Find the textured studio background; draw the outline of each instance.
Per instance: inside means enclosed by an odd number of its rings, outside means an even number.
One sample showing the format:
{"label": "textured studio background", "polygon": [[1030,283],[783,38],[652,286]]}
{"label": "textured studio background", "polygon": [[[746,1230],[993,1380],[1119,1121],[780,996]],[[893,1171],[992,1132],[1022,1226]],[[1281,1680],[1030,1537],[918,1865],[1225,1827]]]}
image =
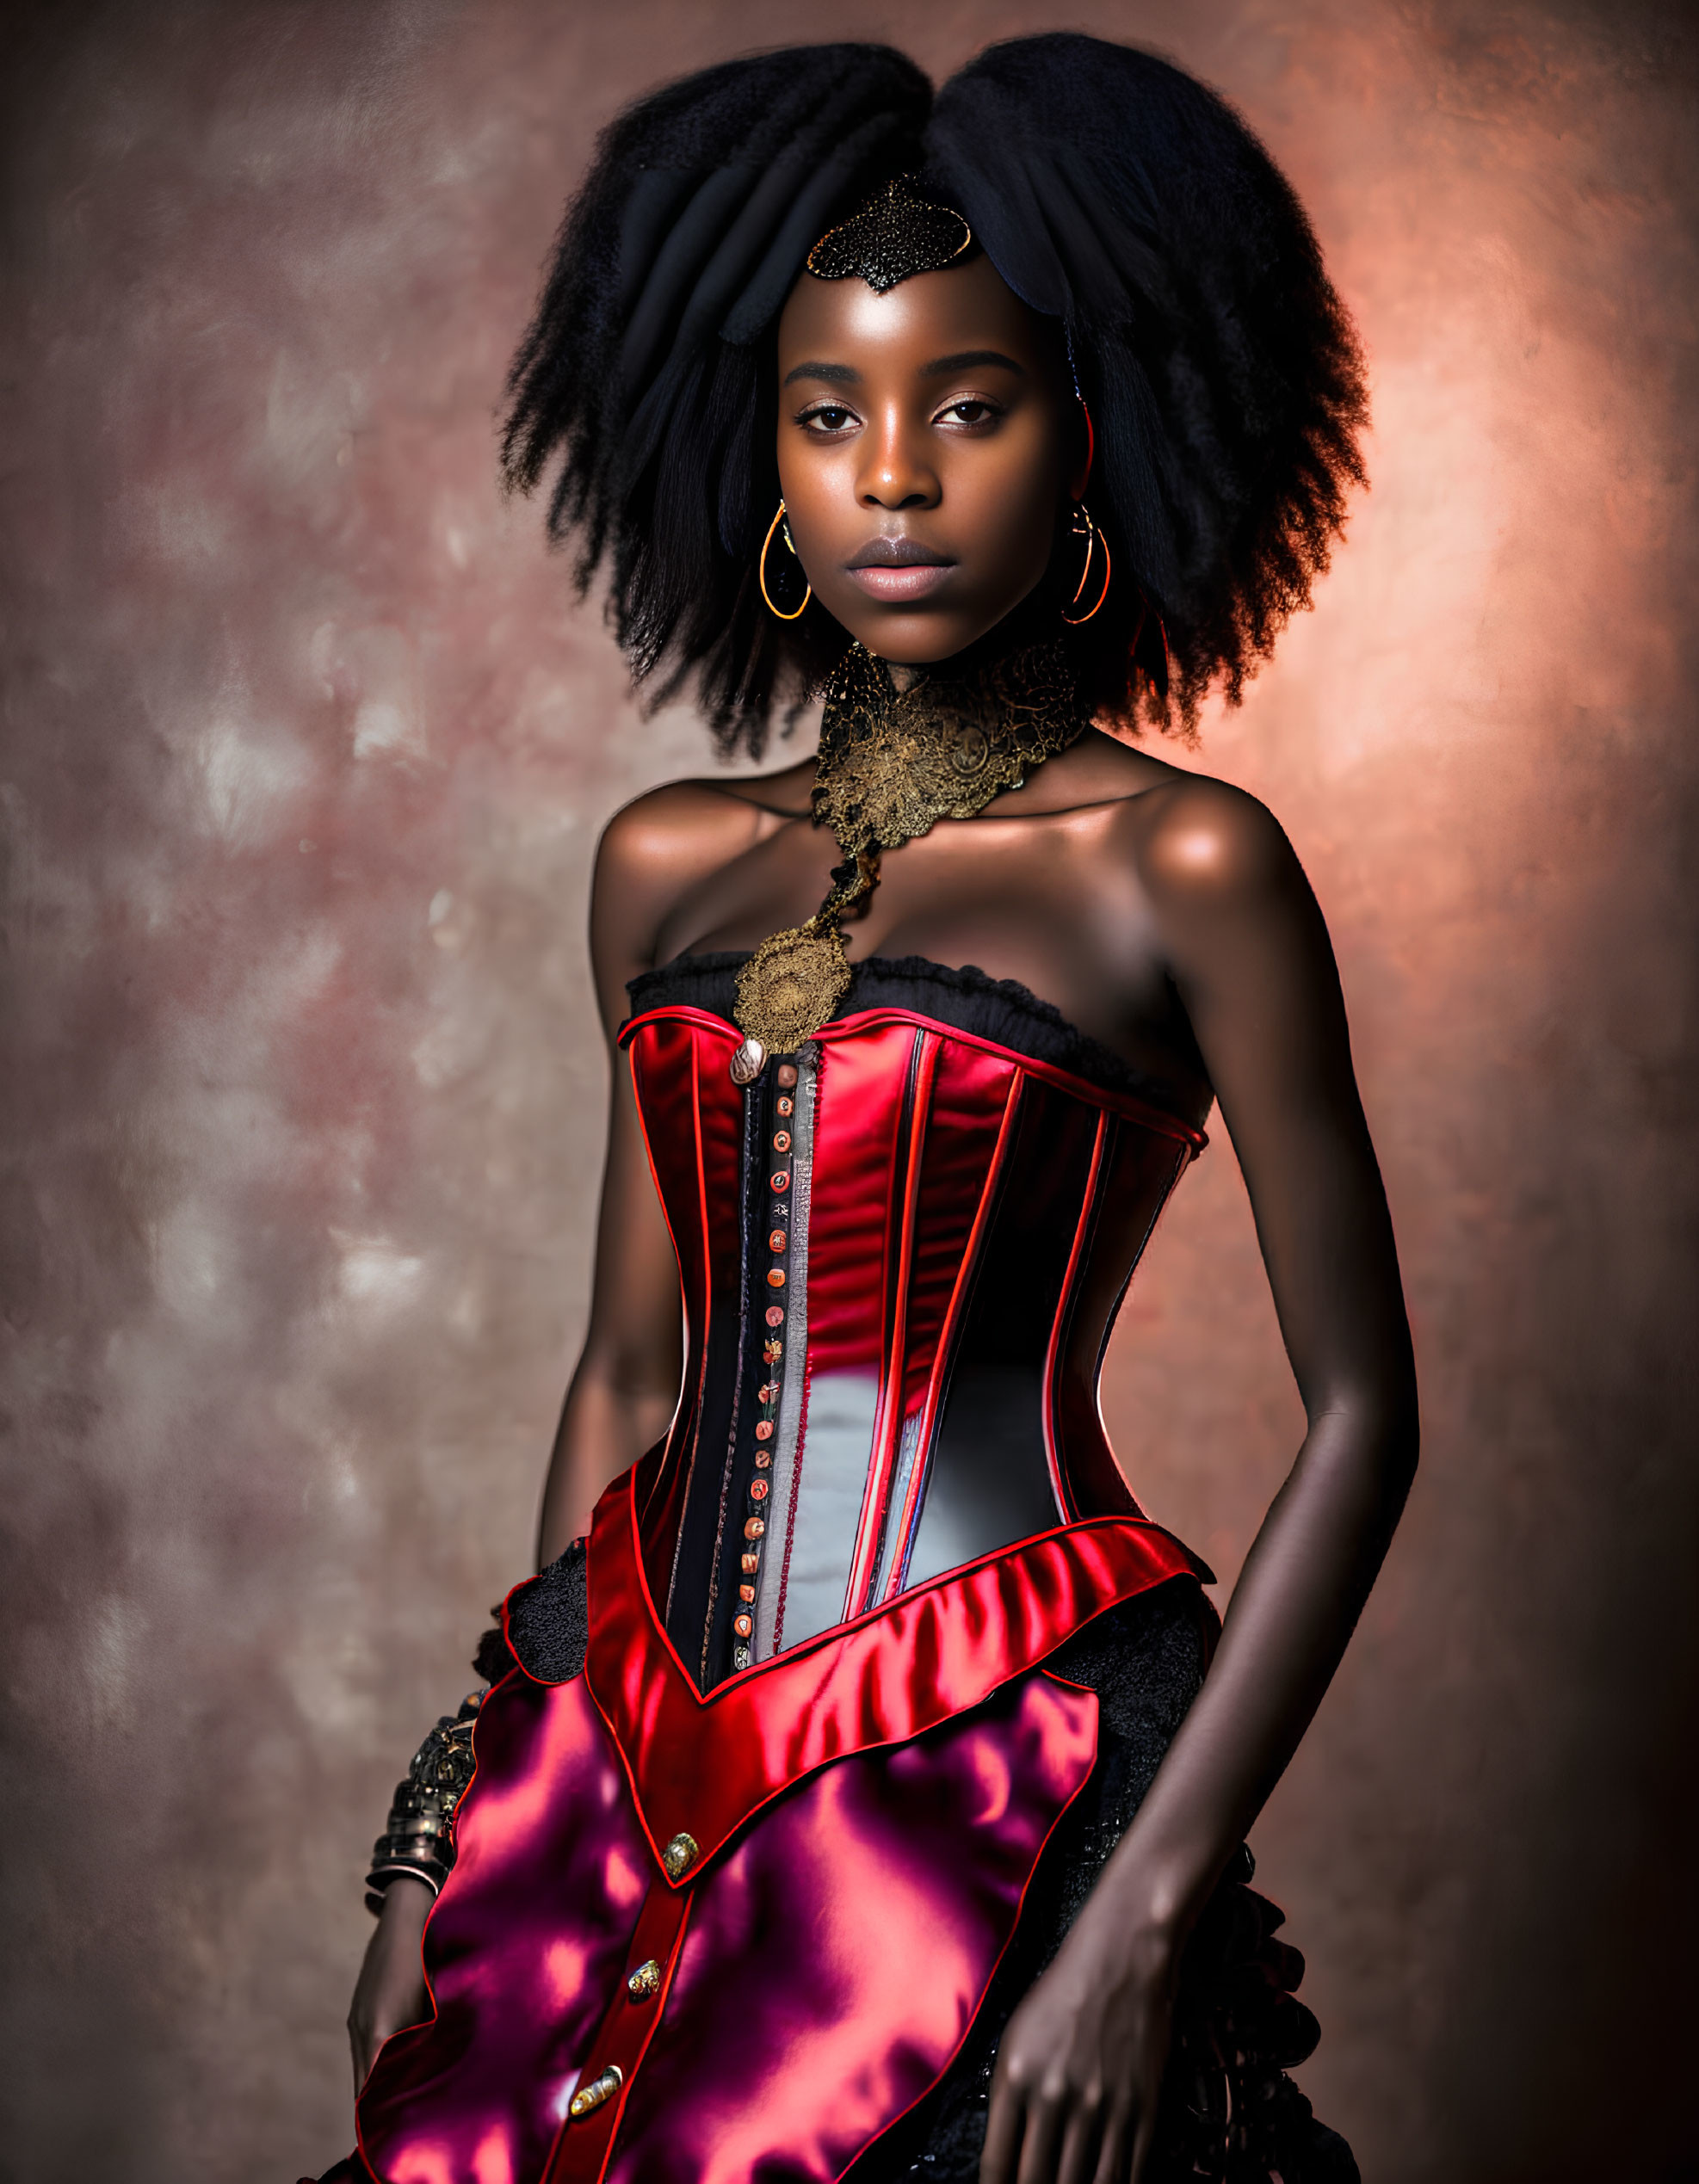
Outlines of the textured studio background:
{"label": "textured studio background", "polygon": [[[821,35],[891,36],[943,72],[992,37],[1063,22],[1158,46],[1237,99],[1305,194],[1373,360],[1375,485],[1320,595],[1238,718],[1211,717],[1197,762],[1264,794],[1288,824],[1334,925],[1404,1253],[1425,1381],[1428,1452],[1408,1521],[1338,1687],[1257,1833],[1265,1885],[1289,1907],[1325,2037],[1302,2081],[1380,2184],[1664,2184],[1699,2173],[1690,2089],[1693,1978],[1695,797],[1696,34],[1682,9],[1446,0],[211,0],[6,7],[0,507],[6,1007],[0,1188],[6,1737],[0,2176],[15,2184],[268,2184],[328,2163],[349,2141],[343,2010],[367,1929],[359,1880],[392,1783],[427,1723],[458,1697],[487,1604],[526,1571],[542,1463],[582,1319],[604,1086],[582,943],[589,856],[603,818],[641,787],[707,762],[688,713],[640,722],[602,625],[494,481],[492,410],[562,201],[603,120],[658,77],[757,45]],[[1230,1151],[1216,1144],[1160,1233],[1111,1353],[1107,1407],[1140,1494],[1231,1573],[1295,1444],[1299,1423]]]}

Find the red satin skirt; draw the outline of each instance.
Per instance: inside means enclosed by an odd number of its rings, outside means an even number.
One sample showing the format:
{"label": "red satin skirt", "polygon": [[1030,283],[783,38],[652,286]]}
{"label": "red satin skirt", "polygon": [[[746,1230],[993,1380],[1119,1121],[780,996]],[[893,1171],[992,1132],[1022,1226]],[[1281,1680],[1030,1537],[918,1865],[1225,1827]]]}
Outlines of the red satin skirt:
{"label": "red satin skirt", "polygon": [[[508,1603],[516,1663],[486,1697],[473,1737],[477,1771],[455,1820],[456,1864],[427,1922],[423,1955],[433,2014],[386,2042],[357,2104],[359,2152],[327,2178],[430,2184],[825,2184],[846,2175],[947,2177],[927,2129],[944,2091],[954,2091],[952,2142],[970,2175],[997,2029],[1047,1950],[1033,1948],[1034,1907],[1055,1928],[1059,1846],[1071,1912],[1126,1817],[1104,1825],[1099,1691],[1069,1675],[1083,1644],[1176,1580],[1195,1600],[1193,1558],[1160,1528],[1128,1518],[1080,1523],[1001,1551],[701,1694],[668,1641],[648,1589],[630,1479],[603,1497],[588,1543],[588,1644],[580,1672],[537,1658],[522,1637],[528,1586]],[[1288,2011],[1264,2076],[1313,2045],[1313,2021],[1288,1996],[1301,1961],[1270,1941],[1276,1912],[1230,1938],[1263,1996]],[[1173,2103],[1221,2142],[1233,2100],[1218,1996],[1176,2056],[1199,2080]],[[1235,2167],[1234,2175],[1346,2178],[1355,2169],[1306,2163],[1294,2141],[1282,2169]],[[1247,2049],[1242,1996],[1233,2049],[1242,2076]],[[1218,2173],[1186,2156],[1186,2175]]]}

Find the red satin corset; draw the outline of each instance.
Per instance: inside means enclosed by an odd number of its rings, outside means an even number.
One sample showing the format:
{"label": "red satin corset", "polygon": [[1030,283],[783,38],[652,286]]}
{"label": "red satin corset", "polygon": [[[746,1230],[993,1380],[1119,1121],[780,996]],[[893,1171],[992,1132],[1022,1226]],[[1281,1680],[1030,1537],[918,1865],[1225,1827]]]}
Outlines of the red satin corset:
{"label": "red satin corset", "polygon": [[741,1035],[728,1019],[730,970],[714,959],[671,967],[655,1006],[639,984],[624,1042],[656,1181],[678,1256],[688,1338],[683,1397],[664,1450],[641,1473],[640,1531],[648,1583],[680,1656],[702,1688],[979,1556],[1083,1517],[1140,1515],[1104,1436],[1097,1396],[1101,1359],[1118,1305],[1163,1202],[1204,1137],[1152,1103],[1044,1057],[1084,1048],[1108,1075],[1115,1064],[1017,990],[943,972],[929,985],[860,977],[847,1014],[826,1025],[800,1056],[741,1089],[728,1071]]}
{"label": "red satin corset", "polygon": [[491,1689],[478,1718],[475,1775],[455,1817],[456,1865],[425,1929],[432,2016],[386,2041],[358,2104],[362,2162],[384,2184],[743,2184],[754,2176],[833,2184],[942,2077],[983,2008],[1047,1843],[1091,1777],[1099,1746],[1097,1693],[1047,1669],[1071,1636],[1122,1601],[1205,1573],[1177,1540],[1140,1516],[1106,1445],[1096,1404],[1099,1361],[1115,1310],[1167,1191],[1202,1138],[1115,1080],[1119,1066],[1018,990],[923,966],[859,966],[848,1013],[746,1090],[732,1083],[731,970],[723,958],[642,980],[624,1037],[655,1175],[678,1255],[689,1336],[685,1391],[668,1440],[602,1496],[587,1541],[584,1669],[553,1681],[507,1622],[519,1665]]}

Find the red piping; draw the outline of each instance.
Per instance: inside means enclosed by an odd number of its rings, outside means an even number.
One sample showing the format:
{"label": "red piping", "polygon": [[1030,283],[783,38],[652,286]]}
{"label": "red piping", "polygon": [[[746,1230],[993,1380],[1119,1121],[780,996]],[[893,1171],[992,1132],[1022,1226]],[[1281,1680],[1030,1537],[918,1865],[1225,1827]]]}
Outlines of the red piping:
{"label": "red piping", "polygon": [[979,2012],[1019,1930],[1029,1897],[1053,1835],[1090,1782],[1097,1760],[1097,1732],[1101,1726],[1101,1703],[1095,1691],[1041,1669],[1035,1671],[1066,1690],[1089,1694],[1093,1701],[1095,1715],[1092,1761],[1052,1822],[1023,1885],[1009,1931],[988,1973],[973,2010],[969,2013],[960,2040],[938,2073],[924,2090],[859,2149],[854,2159],[858,2162],[930,2095],[954,2066],[973,2032]]}
{"label": "red piping", "polygon": [[1064,1329],[1069,1320],[1074,1290],[1085,1243],[1097,1214],[1109,1117],[1100,1114],[1080,1212],[1049,1336],[1042,1379],[1041,1427],[1047,1465],[1058,1506],[1066,1521],[1072,1521],[1078,1515],[1072,1491],[1061,1469],[1054,1431],[1055,1383]]}
{"label": "red piping", "polygon": [[[637,1087],[635,1069],[627,1055],[627,1066],[631,1072],[633,1097],[640,1137],[656,1195],[680,1274],[681,1306],[684,1305],[682,1257],[664,1192],[661,1188],[641,1097]],[[706,1315],[701,1334],[701,1359],[694,1416],[700,1419],[705,1392],[707,1357]],[[706,1208],[705,1176],[701,1167],[700,1114],[696,1114],[699,1204]],[[683,1404],[683,1385],[665,1439],[669,1454]],[[705,1230],[704,1237],[705,1274],[707,1271],[707,1250]],[[693,1094],[695,1083],[693,1058]]]}
{"label": "red piping", "polygon": [[[823,1045],[881,1023],[905,1023],[997,1057],[1091,1104],[1122,1115],[1201,1152],[1208,1144],[1207,1132],[1134,1095],[1112,1091],[1054,1065],[919,1012],[882,1006],[856,1012],[821,1027],[812,1036]],[[642,1026],[660,1019],[689,1021],[718,1031],[726,1039],[729,1052],[739,1042],[741,1035],[726,1020],[713,1013],[682,1004],[659,1007],[628,1021],[618,1035],[622,1045]]]}
{"label": "red piping", "polygon": [[887,1307],[884,1315],[886,1346],[867,1484],[845,1598],[844,1616],[856,1614],[869,1605],[876,1578],[884,1522],[903,1422],[904,1361],[906,1354],[907,1316],[919,1185],[939,1040],[931,1030],[920,1030],[916,1035],[908,1111],[909,1130],[896,1262],[894,1301],[891,1298],[891,1252],[886,1251]]}
{"label": "red piping", "polygon": [[997,1139],[948,1305],[937,1338],[905,1498],[884,1599],[893,1599],[904,1586],[945,1379],[950,1365],[957,1325],[977,1268],[984,1235],[1014,1130],[1024,1089],[1024,1073],[1017,1070],[1012,1077]]}

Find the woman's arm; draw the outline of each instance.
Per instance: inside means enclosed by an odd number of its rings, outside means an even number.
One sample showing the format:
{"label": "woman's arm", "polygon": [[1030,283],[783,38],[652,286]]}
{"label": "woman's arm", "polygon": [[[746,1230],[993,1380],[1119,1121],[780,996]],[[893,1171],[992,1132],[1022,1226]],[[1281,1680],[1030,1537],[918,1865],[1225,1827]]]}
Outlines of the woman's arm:
{"label": "woman's arm", "polygon": [[592,887],[590,935],[593,975],[612,1070],[608,1148],[596,1237],[590,1313],[583,1351],[569,1385],[544,1489],[537,1547],[541,1567],[586,1532],[602,1490],[664,1434],[676,1407],[682,1369],[682,1302],[677,1262],[643,1144],[627,1059],[617,1046],[617,1032],[628,1014],[627,982],[656,963],[658,942],[681,896],[744,847],[761,824],[754,806],[707,785],[685,782],[651,793],[615,815],[599,843]]}
{"label": "woman's arm", "polygon": [[1126,822],[1172,977],[1189,1013],[1247,1182],[1285,1343],[1307,1410],[1307,1434],[1245,1561],[1209,1673],[1136,1817],[1055,1962],[1012,2018],[1002,2045],[981,2175],[985,2184],[1105,2184],[1140,2174],[1149,2145],[1178,1962],[1193,1922],[1299,1743],[1342,1656],[1400,1514],[1415,1465],[1418,1422],[1412,1350],[1384,1192],[1356,1091],[1338,974],[1319,910],[1284,835],[1259,804],[1217,783],[1189,780],[1129,805]]}
{"label": "woman's arm", "polygon": [[[680,889],[726,848],[729,831],[750,822],[723,798],[683,784],[641,799],[610,822],[598,849],[591,904],[591,950],[600,1013],[609,1050],[612,1077],[609,1146],[597,1231],[590,1324],[561,1416],[542,1498],[538,1556],[546,1564],[586,1530],[601,1491],[664,1432],[675,1406],[681,1370],[682,1310],[675,1256],[651,1177],[625,1058],[615,1040],[627,1011],[626,981],[652,963],[655,938]],[[426,1883],[401,1875],[389,1883],[347,2020],[357,2090],[385,2038],[429,2014],[420,1943],[433,1895]]]}
{"label": "woman's arm", "polygon": [[625,1057],[614,1050],[607,1162],[602,1188],[590,1320],[583,1349],[565,1397],[544,1489],[537,1552],[539,1568],[554,1559],[571,1541],[588,1533],[592,1511],[603,1489],[664,1434],[676,1407],[682,1364],[682,1317],[677,1261],[651,1176]]}

